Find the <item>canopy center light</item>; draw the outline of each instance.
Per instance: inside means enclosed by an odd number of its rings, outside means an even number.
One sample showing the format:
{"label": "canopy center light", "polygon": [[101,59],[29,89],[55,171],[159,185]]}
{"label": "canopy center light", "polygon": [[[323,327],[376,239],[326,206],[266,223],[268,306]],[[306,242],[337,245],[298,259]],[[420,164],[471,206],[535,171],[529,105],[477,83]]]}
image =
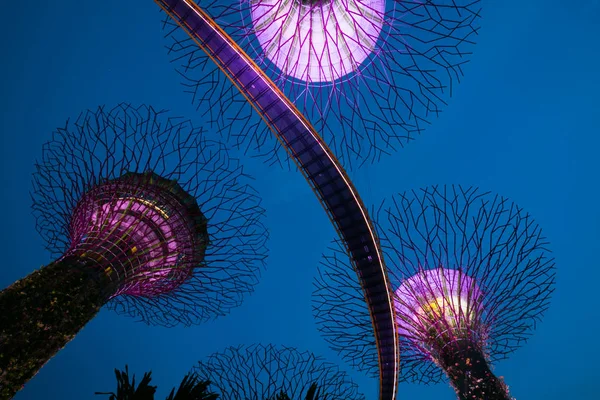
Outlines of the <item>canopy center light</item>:
{"label": "canopy center light", "polygon": [[352,72],[357,70],[374,49],[383,25],[385,6],[385,0],[251,0],[251,14],[254,30],[262,49],[267,57],[286,75],[308,82],[330,82],[339,79]]}

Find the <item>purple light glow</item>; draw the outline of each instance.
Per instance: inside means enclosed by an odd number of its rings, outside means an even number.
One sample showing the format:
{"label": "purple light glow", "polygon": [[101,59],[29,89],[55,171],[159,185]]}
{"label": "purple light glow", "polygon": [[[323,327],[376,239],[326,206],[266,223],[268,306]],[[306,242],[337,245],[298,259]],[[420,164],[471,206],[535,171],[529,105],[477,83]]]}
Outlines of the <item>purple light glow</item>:
{"label": "purple light glow", "polygon": [[137,176],[132,179],[119,179],[115,182],[97,186],[85,195],[74,212],[71,224],[72,239],[69,254],[77,254],[82,257],[91,258],[111,277],[115,276],[120,283],[118,290],[113,294],[111,298],[124,294],[135,296],[154,296],[172,291],[185,282],[197,262],[193,247],[195,243],[193,229],[185,218],[186,213],[178,199],[167,188],[170,182],[155,176],[150,179],[141,179],[145,185],[141,185]]}
{"label": "purple light glow", "polygon": [[[161,287],[163,292],[173,290],[177,285],[178,277],[182,275],[181,270],[175,267],[178,258],[177,250],[181,245],[172,234],[171,224],[165,223],[168,217],[161,215],[162,210],[148,202],[140,203],[141,199],[129,198],[131,199],[118,199],[112,204],[103,204],[97,214],[92,215],[92,224],[99,226],[105,226],[108,231],[116,230],[123,231],[130,231],[136,244],[132,254],[140,250],[137,249],[146,249],[146,257],[148,261],[135,272],[144,276],[144,285],[136,284],[119,290],[115,296],[121,294],[140,295],[144,293],[144,287],[150,290],[154,283],[170,276],[169,284]],[[142,217],[127,215],[128,212],[140,215]],[[186,273],[181,280],[185,280]]]}
{"label": "purple light glow", "polygon": [[251,16],[255,34],[266,56],[281,69],[284,74],[308,82],[329,82],[337,80],[358,69],[361,64],[373,51],[383,25],[386,0],[251,0]]}
{"label": "purple light glow", "polygon": [[[438,268],[427,270],[422,270],[408,279],[404,280],[395,292],[394,306],[398,317],[398,332],[419,346],[423,346],[423,341],[431,334],[431,330],[435,329],[438,335],[457,337],[476,330],[480,328],[482,294],[474,279],[458,270],[443,268]],[[478,332],[477,337],[481,337],[484,332]]]}

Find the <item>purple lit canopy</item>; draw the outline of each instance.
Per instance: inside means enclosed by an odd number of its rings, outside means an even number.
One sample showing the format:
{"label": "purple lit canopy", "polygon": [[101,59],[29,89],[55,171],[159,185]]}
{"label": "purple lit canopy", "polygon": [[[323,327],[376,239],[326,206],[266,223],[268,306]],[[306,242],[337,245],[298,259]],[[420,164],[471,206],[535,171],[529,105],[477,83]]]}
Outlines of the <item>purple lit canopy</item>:
{"label": "purple lit canopy", "polygon": [[[393,153],[420,134],[443,109],[463,74],[463,67],[469,60],[479,27],[480,1],[460,0],[241,0],[237,1],[209,0],[197,3],[237,44],[260,67],[275,84],[275,90],[280,91],[290,99],[321,135],[347,169],[368,162],[376,162],[384,155]],[[167,18],[165,22],[169,56],[183,79],[183,85],[197,108],[234,145],[254,155],[262,156],[270,163],[286,163],[287,157],[257,111],[245,99],[217,66],[174,22]]]}
{"label": "purple lit canopy", "polygon": [[97,263],[97,267],[105,270],[107,275],[119,282],[118,289],[110,297],[124,295],[151,297],[172,292],[184,283],[193,273],[194,268],[203,262],[206,249],[209,243],[206,227],[207,222],[196,204],[195,199],[188,194],[174,181],[166,180],[153,173],[138,174],[128,173],[123,176],[93,188],[84,195],[75,208],[70,226],[71,235],[70,246],[64,256],[75,255],[92,259]]}
{"label": "purple lit canopy", "polygon": [[348,74],[358,70],[360,66],[372,53],[381,32],[385,15],[385,0],[303,0],[299,1],[263,0],[252,0],[251,5],[252,24],[256,36],[265,55],[286,75],[307,82],[331,82],[341,79]]}
{"label": "purple lit canopy", "polygon": [[402,282],[396,291],[394,301],[399,334],[420,345],[423,339],[421,335],[428,332],[432,329],[445,331],[455,335],[465,334],[461,330],[468,330],[477,329],[477,321],[481,318],[480,314],[482,310],[480,304],[482,294],[474,280],[458,270],[442,268],[436,268],[428,270],[422,270]]}

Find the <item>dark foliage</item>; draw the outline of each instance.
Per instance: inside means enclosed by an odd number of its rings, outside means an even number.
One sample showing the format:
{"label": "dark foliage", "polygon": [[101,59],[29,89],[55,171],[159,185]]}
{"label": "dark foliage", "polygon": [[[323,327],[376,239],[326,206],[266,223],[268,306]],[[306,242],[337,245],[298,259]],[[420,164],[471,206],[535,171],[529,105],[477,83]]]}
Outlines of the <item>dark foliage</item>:
{"label": "dark foliage", "polygon": [[[117,381],[117,392],[96,392],[95,395],[110,395],[109,400],[154,400],[154,396],[156,391],[156,386],[150,385],[151,379],[151,371],[145,373],[140,383],[136,386],[134,374],[130,379],[128,366],[124,366],[126,370],[122,371],[115,369],[115,374]],[[167,400],[218,400],[220,395],[210,392],[209,387],[212,383],[208,380],[201,380],[196,372],[186,374],[176,391],[174,387],[166,399]],[[306,394],[303,400],[329,400],[329,396],[323,394],[317,383],[311,383],[305,391]],[[265,400],[292,400],[283,389],[277,395],[263,399]]]}
{"label": "dark foliage", "polygon": [[[96,392],[97,395],[110,395],[109,400],[154,400],[156,390],[156,386],[151,386],[151,371],[145,373],[138,386],[135,385],[135,374],[130,379],[129,375],[128,366],[125,366],[125,371],[120,371],[115,368],[115,373],[117,381],[117,392]],[[178,389],[173,388],[168,396],[165,400],[216,400],[220,397],[208,389],[211,381],[206,381],[200,380],[196,374],[190,373],[185,376],[180,384]]]}
{"label": "dark foliage", "polygon": [[124,371],[115,370],[115,374],[117,381],[117,392],[97,392],[94,394],[106,395],[110,395],[109,400],[154,400],[154,395],[156,391],[156,386],[150,386],[151,378],[151,371],[144,374],[144,375],[137,388],[135,382],[135,375],[132,376],[130,381],[128,366],[126,365]]}

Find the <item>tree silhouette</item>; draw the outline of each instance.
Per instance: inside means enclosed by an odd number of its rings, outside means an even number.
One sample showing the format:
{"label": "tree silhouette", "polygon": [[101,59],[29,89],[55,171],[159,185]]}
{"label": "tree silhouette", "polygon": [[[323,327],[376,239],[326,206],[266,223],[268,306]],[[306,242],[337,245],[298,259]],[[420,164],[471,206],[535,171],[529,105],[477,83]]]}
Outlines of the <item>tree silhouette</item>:
{"label": "tree silhouette", "polygon": [[[109,400],[154,400],[154,396],[156,391],[156,386],[150,385],[151,379],[151,371],[145,373],[137,388],[135,382],[135,375],[129,376],[128,366],[126,364],[124,372],[115,368],[115,374],[117,381],[117,392],[95,392],[96,395],[110,395]],[[212,383],[208,380],[202,380],[196,372],[190,372],[184,377],[177,390],[173,388],[168,396],[165,400],[215,400],[219,399],[219,395],[210,391],[209,387]],[[324,395],[316,382],[309,385],[307,389],[300,392],[307,392],[303,400],[328,400],[330,396]],[[278,394],[272,397],[265,398],[264,400],[292,400],[283,389]]]}

